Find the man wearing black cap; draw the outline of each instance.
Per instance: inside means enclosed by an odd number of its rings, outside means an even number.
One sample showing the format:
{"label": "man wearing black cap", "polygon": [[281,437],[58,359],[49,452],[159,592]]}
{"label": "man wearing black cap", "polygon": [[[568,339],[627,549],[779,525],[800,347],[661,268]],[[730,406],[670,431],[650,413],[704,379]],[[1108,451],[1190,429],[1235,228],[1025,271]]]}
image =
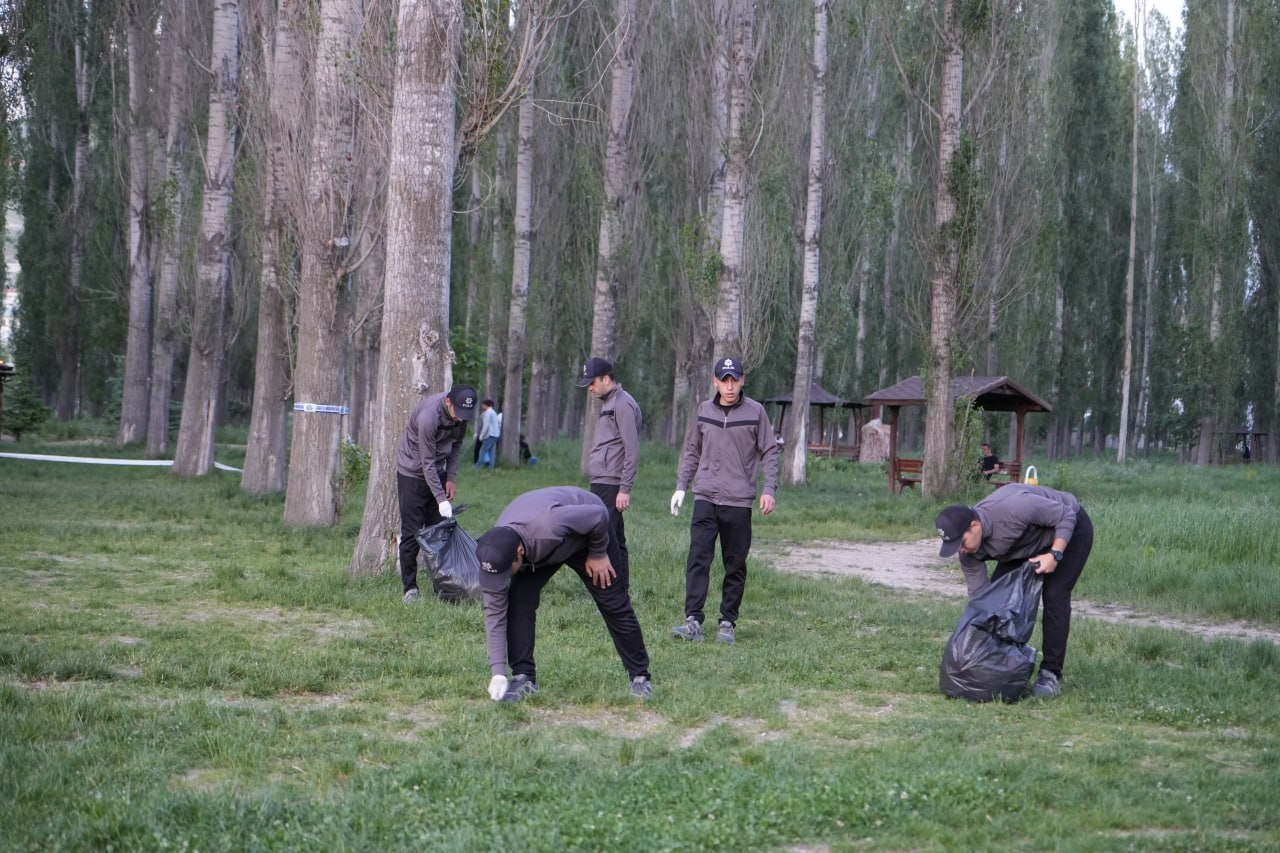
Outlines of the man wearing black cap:
{"label": "man wearing black cap", "polygon": [[428,396],[421,400],[410,415],[397,455],[397,491],[401,520],[399,559],[405,603],[418,600],[417,570],[420,547],[417,538],[418,531],[453,515],[451,503],[455,496],[455,479],[467,423],[475,418],[477,398],[474,388],[468,385],[455,385],[448,391]]}
{"label": "man wearing black cap", "polygon": [[695,497],[686,570],[685,621],[670,630],[674,638],[700,642],[703,638],[704,606],[708,592],[710,568],[718,537],[725,571],[716,641],[732,645],[746,580],[746,563],[752,536],[752,505],[756,498],[758,477],[763,468],[764,484],[758,505],[765,516],[775,509],[779,446],[763,405],[742,395],[744,371],[738,359],[726,356],[712,365],[716,396],[699,404],[687,430],[670,509],[677,516],[690,484]]}
{"label": "man wearing black cap", "polygon": [[[646,699],[652,695],[647,649],[625,585],[615,582],[615,572],[608,555],[608,512],[599,497],[579,488],[564,486],[533,490],[517,497],[502,511],[493,528],[476,539],[491,679],[487,690],[494,701],[519,701],[538,692],[534,653],[537,613],[542,589],[563,564],[569,566],[580,578],[597,605],[629,677],[631,697]],[[509,683],[506,676],[508,658],[513,672]]]}
{"label": "man wearing black cap", "polygon": [[587,467],[590,491],[599,497],[609,511],[610,559],[617,574],[617,582],[626,587],[629,583],[629,557],[626,543],[623,513],[630,507],[630,495],[634,485],[638,464],[641,411],[635,400],[613,377],[613,364],[604,358],[592,357],[585,362],[578,386],[584,388],[602,403],[594,434]]}
{"label": "man wearing black cap", "polygon": [[[997,490],[974,506],[952,505],[940,512],[935,523],[942,542],[939,556],[948,557],[958,553],[970,597],[979,593],[991,582],[1030,561],[1036,564],[1035,572],[1043,576],[1043,657],[1032,695],[1048,698],[1059,694],[1070,627],[1072,591],[1084,568],[1094,542],[1092,521],[1073,494],[1044,487],[1013,483]],[[996,567],[988,581],[986,560],[996,561]]]}

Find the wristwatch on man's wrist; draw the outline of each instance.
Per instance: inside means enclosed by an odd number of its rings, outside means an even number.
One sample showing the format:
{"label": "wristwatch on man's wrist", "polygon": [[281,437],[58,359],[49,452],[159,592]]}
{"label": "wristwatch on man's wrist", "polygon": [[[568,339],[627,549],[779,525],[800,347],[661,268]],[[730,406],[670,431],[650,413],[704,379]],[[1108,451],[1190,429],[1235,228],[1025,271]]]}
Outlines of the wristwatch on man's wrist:
{"label": "wristwatch on man's wrist", "polygon": [[1051,549],[1049,552],[1056,562],[1062,562],[1064,555],[1062,551],[1056,550]]}

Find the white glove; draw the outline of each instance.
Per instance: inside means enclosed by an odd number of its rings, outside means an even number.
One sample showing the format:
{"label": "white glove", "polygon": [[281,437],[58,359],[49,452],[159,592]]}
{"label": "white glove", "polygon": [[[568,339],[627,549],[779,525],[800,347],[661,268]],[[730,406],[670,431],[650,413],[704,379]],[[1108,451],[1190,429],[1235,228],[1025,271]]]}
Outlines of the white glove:
{"label": "white glove", "polygon": [[677,489],[672,495],[670,503],[670,511],[673,516],[678,516],[686,494],[684,490]]}
{"label": "white glove", "polygon": [[453,510],[451,502],[446,500],[439,502],[438,506],[441,517],[447,519],[453,517]]}
{"label": "white glove", "polygon": [[493,675],[488,686],[488,693],[493,701],[501,701],[508,688],[508,680],[506,676],[500,675]]}

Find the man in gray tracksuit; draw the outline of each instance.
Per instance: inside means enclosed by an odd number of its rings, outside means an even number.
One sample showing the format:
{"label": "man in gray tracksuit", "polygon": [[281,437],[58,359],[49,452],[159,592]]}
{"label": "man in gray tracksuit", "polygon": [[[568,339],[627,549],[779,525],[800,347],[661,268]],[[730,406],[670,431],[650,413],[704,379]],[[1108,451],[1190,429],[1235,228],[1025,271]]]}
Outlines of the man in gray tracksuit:
{"label": "man in gray tracksuit", "polygon": [[[989,583],[1031,561],[1036,564],[1035,572],[1043,577],[1043,657],[1032,695],[1050,697],[1058,695],[1070,628],[1072,591],[1086,564],[1093,544],[1093,528],[1090,518],[1073,494],[1044,487],[1009,483],[974,505],[951,505],[940,512],[935,523],[942,540],[940,555],[947,558],[958,553],[970,597],[982,592]],[[996,561],[996,567],[988,581],[986,560]]]}
{"label": "man in gray tracksuit", "polygon": [[678,515],[690,483],[695,497],[686,570],[685,621],[671,630],[672,637],[699,642],[703,637],[704,606],[708,592],[710,568],[718,537],[725,572],[720,605],[720,618],[716,640],[732,644],[746,581],[746,563],[752,536],[752,505],[756,498],[758,477],[763,468],[764,486],[758,503],[764,516],[774,511],[779,449],[767,413],[760,403],[742,395],[744,371],[736,357],[720,358],[712,368],[716,396],[699,404],[688,427],[670,508],[673,515]]}
{"label": "man in gray tracksuit", "polygon": [[606,359],[594,357],[585,362],[578,386],[588,389],[589,393],[602,402],[588,459],[587,469],[590,491],[602,500],[609,512],[610,559],[618,575],[617,583],[629,584],[629,556],[626,543],[623,513],[629,508],[638,466],[641,411],[636,401],[613,376],[613,364]]}
{"label": "man in gray tracksuit", "polygon": [[[600,498],[578,487],[561,486],[536,489],[518,496],[502,511],[493,528],[476,539],[491,678],[488,690],[493,700],[518,701],[538,692],[534,654],[537,612],[542,589],[563,564],[569,566],[578,575],[595,602],[631,680],[630,694],[644,700],[652,694],[647,649],[625,585],[615,582],[616,575],[609,558],[608,513]],[[505,673],[509,658],[512,676],[509,683]]]}

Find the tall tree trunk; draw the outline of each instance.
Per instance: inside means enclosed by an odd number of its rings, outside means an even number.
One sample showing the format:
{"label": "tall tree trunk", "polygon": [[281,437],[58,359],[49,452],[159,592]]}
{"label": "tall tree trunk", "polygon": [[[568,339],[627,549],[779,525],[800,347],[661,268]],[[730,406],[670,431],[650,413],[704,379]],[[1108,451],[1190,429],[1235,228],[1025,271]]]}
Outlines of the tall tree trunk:
{"label": "tall tree trunk", "polygon": [[94,86],[83,33],[77,33],[74,42],[74,65],[76,101],[76,119],[74,127],[73,180],[69,215],[71,240],[65,316],[61,324],[62,336],[59,352],[60,377],[56,402],[56,415],[61,420],[70,420],[79,413],[80,351],[83,341],[81,300],[82,296],[87,235],[89,226],[86,202],[90,147],[90,109]]}
{"label": "tall tree trunk", "polygon": [[297,194],[299,190],[296,167],[303,152],[298,148],[303,137],[304,47],[307,3],[291,2],[278,5],[268,82],[270,88],[267,151],[263,192],[262,268],[259,295],[253,402],[241,489],[248,494],[270,494],[284,491],[286,481],[289,379],[288,319],[290,312],[287,292],[291,291],[296,275]]}
{"label": "tall tree trunk", "polygon": [[505,269],[510,256],[508,237],[510,228],[507,189],[508,159],[510,155],[512,125],[509,118],[500,124],[495,134],[495,160],[493,189],[491,199],[491,274],[484,286],[489,295],[489,311],[486,332],[486,353],[485,394],[492,399],[500,399],[505,368],[503,353],[507,337],[507,327],[502,323],[507,292],[501,272]]}
{"label": "tall tree trunk", "polygon": [[226,360],[231,238],[230,233],[236,142],[236,111],[239,77],[239,0],[220,0],[214,8],[211,53],[214,78],[210,93],[205,161],[205,179],[196,285],[194,296],[191,343],[181,422],[172,470],[180,476],[203,476],[214,470],[214,441],[218,420],[218,403]]}
{"label": "tall tree trunk", "polygon": [[158,231],[158,272],[156,289],[148,409],[147,456],[153,458],[167,457],[169,446],[169,422],[174,370],[178,347],[178,289],[179,267],[178,240],[182,225],[182,213],[189,194],[188,177],[183,164],[186,141],[187,87],[187,68],[183,48],[185,44],[186,3],[175,0],[165,6],[164,27],[165,71],[163,78],[166,87],[167,110],[163,151],[163,170],[160,181],[168,186],[164,207],[166,215]]}
{"label": "tall tree trunk", "polygon": [[[590,351],[587,355],[615,360],[617,355],[617,306],[619,295],[620,263],[625,259],[623,218],[631,198],[630,141],[630,117],[635,76],[634,56],[636,0],[615,0],[615,46],[612,52],[609,120],[604,165],[604,195],[599,226]],[[592,397],[586,404],[580,458],[580,471],[585,475],[601,403]]]}
{"label": "tall tree trunk", "polygon": [[807,482],[806,467],[810,393],[813,377],[816,322],[820,280],[820,241],[822,222],[823,165],[825,153],[828,0],[813,0],[814,23],[813,38],[811,112],[806,211],[804,230],[803,290],[800,308],[796,363],[792,396],[794,413],[788,432],[782,470],[784,482],[795,486]]}
{"label": "tall tree trunk", "polygon": [[939,117],[938,171],[934,190],[934,245],[930,286],[931,296],[930,336],[926,385],[927,405],[922,490],[926,496],[934,497],[951,493],[954,487],[949,463],[954,445],[954,410],[951,387],[953,368],[953,329],[957,306],[959,240],[953,225],[957,207],[950,184],[952,162],[959,145],[964,54],[962,26],[954,11],[953,0],[944,0],[943,47],[944,52]]}
{"label": "tall tree trunk", "polygon": [[748,358],[743,351],[742,282],[745,235],[746,202],[749,194],[747,165],[748,147],[744,134],[750,99],[751,78],[755,60],[754,28],[755,12],[753,0],[734,0],[732,21],[731,76],[729,90],[729,119],[723,217],[720,246],[721,265],[712,333],[716,358],[728,356]]}
{"label": "tall tree trunk", "polygon": [[148,129],[143,111],[144,84],[151,41],[144,32],[150,19],[136,3],[129,3],[127,18],[128,126],[128,193],[129,313],[120,418],[116,438],[117,447],[145,440],[147,427],[152,319],[152,276],[148,205],[150,160],[147,148]]}
{"label": "tall tree trunk", "polygon": [[453,382],[448,334],[452,192],[456,160],[454,77],[461,37],[462,13],[460,0],[401,0],[398,15],[397,66],[392,109],[385,276],[375,431],[372,438],[370,474],[362,524],[349,569],[351,574],[376,574],[395,565],[399,521],[396,497],[396,454],[410,411],[422,394],[447,388]]}
{"label": "tall tree trunk", "polygon": [[[334,478],[339,461],[343,416],[333,410],[346,408],[345,382],[349,331],[348,279],[353,241],[351,217],[356,114],[354,48],[360,33],[361,16],[354,0],[321,0],[317,59],[312,69],[315,114],[306,177],[306,214],[302,219],[302,252],[298,323],[298,351],[294,374],[295,407],[284,515],[285,525],[297,527],[328,527],[336,520]],[[447,289],[444,315],[447,338]]]}
{"label": "tall tree trunk", "polygon": [[[508,329],[503,406],[503,431],[519,436],[523,422],[523,375],[526,347],[526,313],[530,276],[533,230],[532,219],[532,194],[534,107],[532,82],[519,106],[516,163],[516,193],[512,279],[508,317]],[[504,462],[513,465],[520,464],[519,440],[512,442],[502,442],[500,454]]]}
{"label": "tall tree trunk", "polygon": [[1134,17],[1136,32],[1135,45],[1139,52],[1133,63],[1132,106],[1131,173],[1129,239],[1126,275],[1123,365],[1121,380],[1121,408],[1118,435],[1117,462],[1124,464],[1127,460],[1130,411],[1130,390],[1132,378],[1137,219],[1138,207],[1138,146],[1140,114],[1140,75],[1142,66],[1141,47],[1141,23],[1144,19],[1140,2],[1135,0]]}

